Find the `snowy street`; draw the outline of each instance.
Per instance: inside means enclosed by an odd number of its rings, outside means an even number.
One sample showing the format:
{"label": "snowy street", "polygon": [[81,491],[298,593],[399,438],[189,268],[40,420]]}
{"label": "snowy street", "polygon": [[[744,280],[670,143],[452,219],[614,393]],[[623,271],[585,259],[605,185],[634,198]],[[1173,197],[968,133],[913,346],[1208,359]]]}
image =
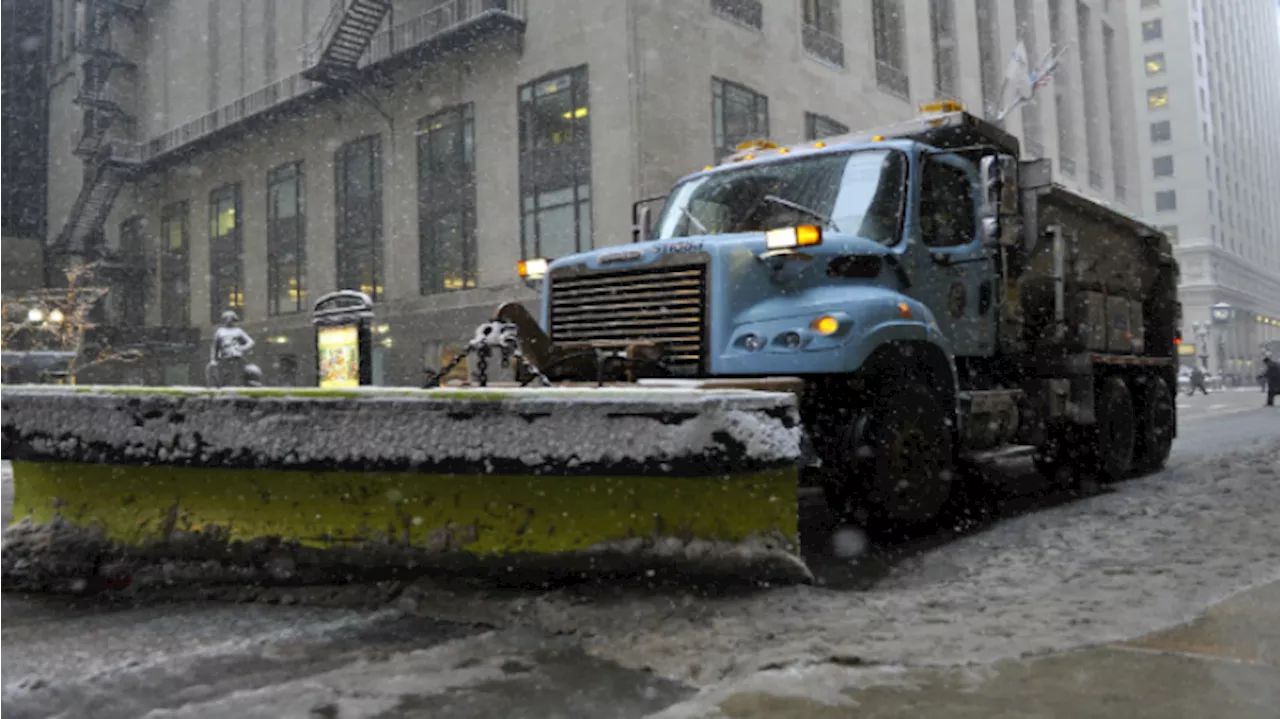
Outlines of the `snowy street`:
{"label": "snowy street", "polygon": [[[991,668],[1001,660],[1131,640],[1194,620],[1216,603],[1247,589],[1261,591],[1280,578],[1280,409],[1263,408],[1258,392],[1235,391],[1178,399],[1182,424],[1169,469],[1159,474],[1072,496],[1048,493],[1022,462],[991,469],[967,511],[980,520],[960,533],[903,546],[873,548],[851,563],[820,550],[810,557],[820,584],[753,591],[623,587],[560,587],[542,593],[432,585],[230,591],[209,602],[190,597],[103,601],[3,596],[3,708],[7,716],[212,717],[683,717],[778,716],[803,697],[797,716],[846,716],[854,689],[879,686],[977,684],[1019,671]],[[1240,716],[1275,703],[1280,661],[1271,648],[1252,658],[1246,683],[1233,685]],[[1098,663],[1082,668],[1078,654],[1062,654],[1039,663],[1082,694],[1104,690]],[[812,499],[805,504],[807,541],[825,546],[833,528]],[[1170,645],[1153,639],[1141,650],[1156,657]],[[5,464],[5,521],[13,491]]]}

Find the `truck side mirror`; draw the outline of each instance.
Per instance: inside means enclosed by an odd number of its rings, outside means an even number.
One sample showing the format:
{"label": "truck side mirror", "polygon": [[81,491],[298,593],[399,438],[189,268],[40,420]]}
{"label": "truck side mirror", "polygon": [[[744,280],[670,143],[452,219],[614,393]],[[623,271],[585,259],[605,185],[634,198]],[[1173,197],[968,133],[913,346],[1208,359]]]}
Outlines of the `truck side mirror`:
{"label": "truck side mirror", "polygon": [[635,227],[633,227],[633,243],[647,240],[651,235],[651,213],[649,205],[646,205],[639,208],[637,221]]}
{"label": "truck side mirror", "polygon": [[652,233],[650,204],[667,198],[667,194],[641,199],[632,204],[632,227],[631,234],[633,243],[649,240]]}
{"label": "truck side mirror", "polygon": [[980,163],[980,183],[982,194],[979,215],[983,242],[990,247],[999,243],[1001,231],[1001,205],[1003,197],[1004,179],[1003,167],[997,154],[989,154],[982,157]]}

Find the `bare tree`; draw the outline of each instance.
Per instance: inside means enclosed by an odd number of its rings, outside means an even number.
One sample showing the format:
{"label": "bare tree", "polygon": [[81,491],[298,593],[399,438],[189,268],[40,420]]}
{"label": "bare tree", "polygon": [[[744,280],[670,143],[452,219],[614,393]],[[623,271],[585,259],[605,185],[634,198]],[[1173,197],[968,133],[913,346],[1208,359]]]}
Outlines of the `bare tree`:
{"label": "bare tree", "polygon": [[[115,350],[108,346],[87,346],[88,333],[97,326],[90,315],[111,288],[94,284],[98,262],[71,266],[64,271],[66,287],[35,290],[11,297],[6,296],[0,314],[3,319],[2,337],[6,346],[21,336],[27,340],[24,344],[32,350],[52,350],[76,353],[66,369],[69,382],[74,383],[77,373],[91,367],[111,362],[131,362],[141,358],[142,353],[136,349]],[[39,319],[33,322],[32,311],[39,313]]]}

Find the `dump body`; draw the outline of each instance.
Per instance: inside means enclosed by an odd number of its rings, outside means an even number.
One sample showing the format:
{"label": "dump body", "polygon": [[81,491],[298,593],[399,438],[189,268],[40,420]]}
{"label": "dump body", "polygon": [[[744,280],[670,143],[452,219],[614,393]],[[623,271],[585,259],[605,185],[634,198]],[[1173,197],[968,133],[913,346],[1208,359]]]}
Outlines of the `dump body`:
{"label": "dump body", "polygon": [[1016,281],[1019,306],[1025,321],[1026,352],[1088,352],[1155,357],[1173,357],[1177,307],[1176,289],[1177,271],[1168,237],[1141,223],[1046,181],[1047,163],[1024,164],[1022,200],[1028,222],[1024,271]]}

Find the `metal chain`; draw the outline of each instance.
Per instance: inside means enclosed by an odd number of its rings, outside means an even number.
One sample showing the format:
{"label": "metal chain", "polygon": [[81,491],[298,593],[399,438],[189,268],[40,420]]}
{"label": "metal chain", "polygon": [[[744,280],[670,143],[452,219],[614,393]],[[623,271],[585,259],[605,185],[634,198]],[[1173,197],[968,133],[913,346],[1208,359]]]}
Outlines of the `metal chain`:
{"label": "metal chain", "polygon": [[[476,335],[463,351],[453,358],[447,365],[437,372],[427,372],[422,387],[430,388],[439,384],[440,379],[447,375],[464,360],[474,355],[476,360],[476,379],[479,386],[486,387],[488,380],[488,359],[490,348],[497,347],[501,352],[501,367],[507,368],[513,358],[519,362],[521,367],[529,376],[520,386],[526,386],[535,379],[543,386],[551,386],[551,381],[525,357],[519,348],[517,331],[513,324],[497,322],[489,322],[477,328]],[[488,332],[481,331],[488,327]]]}

